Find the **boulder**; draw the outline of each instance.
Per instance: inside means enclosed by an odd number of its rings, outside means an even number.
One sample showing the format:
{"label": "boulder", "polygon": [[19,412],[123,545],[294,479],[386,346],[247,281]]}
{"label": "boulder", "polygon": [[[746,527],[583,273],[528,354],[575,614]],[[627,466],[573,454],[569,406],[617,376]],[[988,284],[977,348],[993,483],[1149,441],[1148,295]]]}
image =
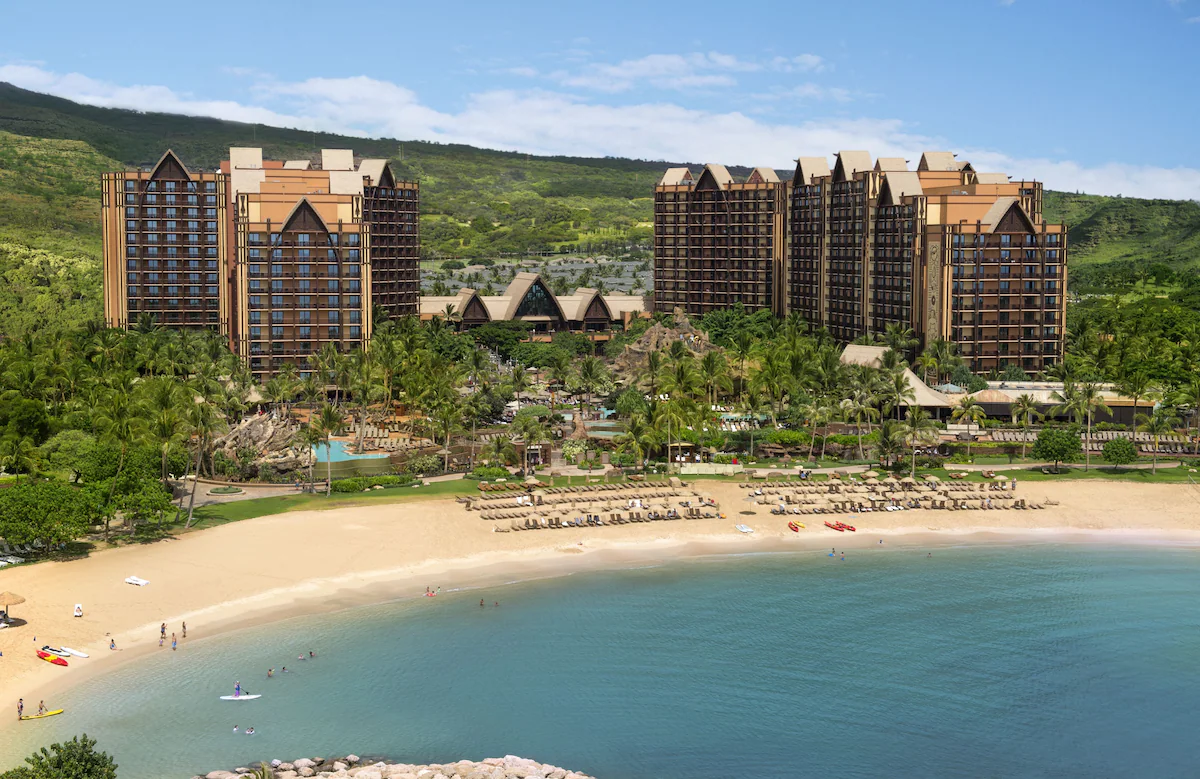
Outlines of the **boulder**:
{"label": "boulder", "polygon": [[296,766],[292,763],[286,762],[281,762],[276,766],[275,766],[278,771],[284,771],[284,772],[296,770]]}
{"label": "boulder", "polygon": [[311,777],[315,775],[316,771],[312,768],[307,766],[299,769],[297,773],[302,777]]}
{"label": "boulder", "polygon": [[348,769],[348,765],[340,761],[335,761],[333,764],[333,769],[335,772],[340,771],[344,772]]}
{"label": "boulder", "polygon": [[356,755],[351,754],[346,757],[344,762],[345,762],[351,765],[355,765],[361,761],[361,758]]}
{"label": "boulder", "polygon": [[382,772],[373,768],[365,768],[352,775],[357,779],[383,779]]}
{"label": "boulder", "polygon": [[237,775],[229,771],[220,770],[211,772],[206,775],[206,779],[234,779]]}
{"label": "boulder", "polygon": [[275,779],[297,779],[298,773],[294,770],[289,770],[287,771],[277,771],[275,774]]}
{"label": "boulder", "polygon": [[317,764],[313,760],[306,758],[302,758],[297,760],[292,764],[295,770],[298,770],[306,768],[311,768]]}

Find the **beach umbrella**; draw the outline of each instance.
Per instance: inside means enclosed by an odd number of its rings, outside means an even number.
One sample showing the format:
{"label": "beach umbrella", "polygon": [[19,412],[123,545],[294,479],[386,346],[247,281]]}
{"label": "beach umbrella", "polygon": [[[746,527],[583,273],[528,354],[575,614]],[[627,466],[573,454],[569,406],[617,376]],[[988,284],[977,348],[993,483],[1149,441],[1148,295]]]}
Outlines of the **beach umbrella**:
{"label": "beach umbrella", "polygon": [[995,481],[1005,481],[1010,478],[1006,475],[1002,474],[998,474],[993,477]]}
{"label": "beach umbrella", "polygon": [[939,477],[935,475],[930,474],[930,475],[923,476],[925,480],[931,482],[935,482],[935,483],[940,481]]}
{"label": "beach umbrella", "polygon": [[6,618],[11,618],[10,606],[24,603],[26,599],[23,596],[7,591],[0,593],[0,606],[3,604]]}
{"label": "beach umbrella", "polygon": [[863,474],[863,477],[869,479],[876,478],[880,475],[877,471],[869,470]]}

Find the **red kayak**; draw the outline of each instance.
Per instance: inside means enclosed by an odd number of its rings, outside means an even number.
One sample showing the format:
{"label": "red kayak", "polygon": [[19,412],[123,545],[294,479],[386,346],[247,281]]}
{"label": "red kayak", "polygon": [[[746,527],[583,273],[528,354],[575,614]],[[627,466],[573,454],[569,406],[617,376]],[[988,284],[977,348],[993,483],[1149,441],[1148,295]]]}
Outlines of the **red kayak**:
{"label": "red kayak", "polygon": [[67,661],[61,657],[40,650],[36,652],[38,657],[50,663],[64,667],[68,666]]}
{"label": "red kayak", "polygon": [[836,525],[827,521],[826,520],[825,526],[843,533],[845,529],[840,523]]}
{"label": "red kayak", "polygon": [[788,523],[788,527],[794,532],[799,532],[799,526],[793,521]]}
{"label": "red kayak", "polygon": [[856,528],[847,524],[841,523],[839,521],[839,525],[844,529],[852,532],[856,532]]}

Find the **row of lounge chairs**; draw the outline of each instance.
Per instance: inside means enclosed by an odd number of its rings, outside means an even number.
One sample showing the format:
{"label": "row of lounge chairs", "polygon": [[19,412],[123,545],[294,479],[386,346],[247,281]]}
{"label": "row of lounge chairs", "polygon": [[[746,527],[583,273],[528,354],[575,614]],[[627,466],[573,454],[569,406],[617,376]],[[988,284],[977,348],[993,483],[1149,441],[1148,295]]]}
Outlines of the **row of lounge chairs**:
{"label": "row of lounge chairs", "polygon": [[717,518],[716,512],[695,509],[685,509],[678,512],[665,513],[657,512],[611,512],[604,515],[592,514],[567,520],[553,517],[526,517],[523,522],[513,522],[508,530],[498,528],[495,532],[502,532],[541,529],[557,529],[571,527],[579,527],[617,525],[686,519]]}

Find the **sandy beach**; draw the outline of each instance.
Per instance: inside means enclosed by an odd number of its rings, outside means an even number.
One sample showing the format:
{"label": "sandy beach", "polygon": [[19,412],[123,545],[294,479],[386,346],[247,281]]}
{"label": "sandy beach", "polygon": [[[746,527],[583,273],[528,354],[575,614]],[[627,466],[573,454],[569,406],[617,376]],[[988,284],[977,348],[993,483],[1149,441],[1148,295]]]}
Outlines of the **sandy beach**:
{"label": "sandy beach", "polygon": [[[796,534],[787,528],[789,517],[771,516],[767,507],[746,501],[747,491],[732,483],[700,482],[700,491],[719,501],[728,518],[507,533],[492,533],[492,524],[451,499],[281,514],[243,521],[157,543],[100,551],[83,560],[39,564],[0,571],[0,589],[23,594],[28,600],[11,610],[21,623],[0,632],[0,668],[7,705],[23,696],[29,705],[83,679],[153,651],[170,651],[170,638],[187,622],[189,639],[292,616],[422,595],[427,587],[454,590],[691,555],[835,547],[849,550],[879,543],[932,547],[965,543],[1085,541],[1107,543],[1200,544],[1200,496],[1192,486],[1103,483],[1021,484],[1021,497],[1059,502],[1041,511],[974,511],[914,510],[860,514],[855,535],[823,528],[821,516],[802,517],[809,528]],[[90,659],[72,659],[68,669],[49,665],[34,655],[43,644],[64,645],[90,653]],[[150,581],[145,588],[123,583],[132,574]],[[158,647],[159,624],[167,622],[167,642]],[[741,521],[756,531],[747,537],[734,529]],[[84,617],[71,616],[75,603],[83,603]],[[187,640],[180,637],[179,652],[187,652]],[[119,651],[108,650],[111,637]]]}

